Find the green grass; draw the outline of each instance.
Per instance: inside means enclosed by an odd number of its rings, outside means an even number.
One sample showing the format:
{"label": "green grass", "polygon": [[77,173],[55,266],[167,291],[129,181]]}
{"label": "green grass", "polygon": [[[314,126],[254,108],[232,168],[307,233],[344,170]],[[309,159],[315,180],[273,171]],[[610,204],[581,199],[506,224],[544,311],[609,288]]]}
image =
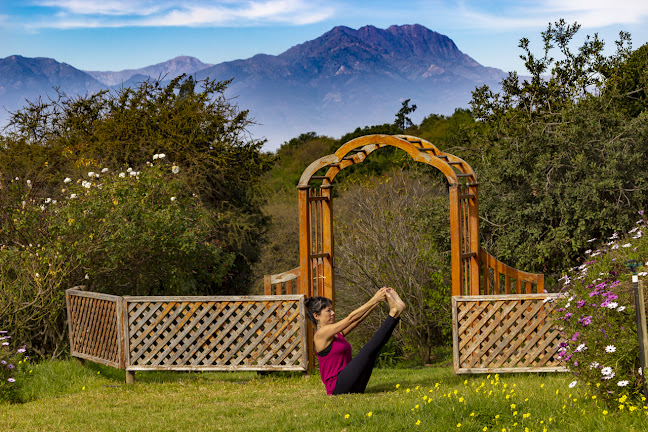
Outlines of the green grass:
{"label": "green grass", "polygon": [[518,374],[487,377],[483,375],[455,376],[448,367],[397,369],[379,369],[375,371],[366,394],[327,398],[319,377],[285,373],[261,375],[252,372],[220,373],[172,373],[144,372],[136,374],[136,384],[128,386],[124,383],[124,372],[90,363],[82,366],[74,360],[45,362],[32,368],[23,390],[30,402],[16,405],[0,405],[0,431],[321,431],[484,431],[544,431],[648,431],[648,410],[617,401],[611,406],[592,398],[592,387],[568,388],[573,376],[566,374]]}

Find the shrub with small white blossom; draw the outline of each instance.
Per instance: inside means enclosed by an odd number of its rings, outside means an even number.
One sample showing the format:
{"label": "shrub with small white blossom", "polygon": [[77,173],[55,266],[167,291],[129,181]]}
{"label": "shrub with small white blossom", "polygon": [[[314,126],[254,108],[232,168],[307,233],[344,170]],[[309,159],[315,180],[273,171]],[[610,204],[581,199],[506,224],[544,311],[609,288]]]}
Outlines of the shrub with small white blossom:
{"label": "shrub with small white blossom", "polygon": [[229,278],[235,255],[227,250],[218,231],[223,229],[216,213],[204,205],[177,173],[182,171],[159,154],[155,163],[150,163],[140,169],[110,170],[97,168],[78,179],[60,178],[56,196],[39,197],[33,189],[41,184],[36,182],[29,186],[19,179],[0,179],[3,194],[0,198],[0,327],[15,329],[14,337],[26,341],[29,351],[39,355],[58,356],[67,349],[64,290],[76,285],[86,285],[90,290],[119,295],[183,295],[218,294],[224,281]]}
{"label": "shrub with small white blossom", "polygon": [[[648,263],[648,236],[646,220],[640,211],[641,220],[624,236],[615,233],[605,241],[589,240],[593,245],[601,243],[596,249],[588,249],[584,264],[570,270],[562,279],[563,286],[557,306],[555,321],[564,338],[558,350],[558,355],[577,378],[569,386],[592,385],[603,397],[614,398],[624,394],[640,396],[643,379],[639,358],[633,287],[626,262],[633,259]],[[646,276],[647,272],[641,271],[640,276]]]}

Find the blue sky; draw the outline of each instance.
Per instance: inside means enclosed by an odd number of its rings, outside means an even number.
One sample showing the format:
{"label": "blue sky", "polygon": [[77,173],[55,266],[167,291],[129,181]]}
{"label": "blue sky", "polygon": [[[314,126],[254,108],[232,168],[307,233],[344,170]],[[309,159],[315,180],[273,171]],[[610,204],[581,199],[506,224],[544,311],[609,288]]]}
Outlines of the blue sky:
{"label": "blue sky", "polygon": [[462,51],[484,65],[523,72],[518,44],[520,37],[527,37],[539,45],[540,32],[550,23],[564,17],[570,23],[576,21],[582,24],[579,41],[587,34],[598,32],[611,50],[620,30],[630,31],[635,49],[648,41],[648,0],[465,0],[461,1],[439,0],[418,1],[410,0],[328,0],[264,0],[248,1],[226,0],[0,0],[0,58],[16,54],[28,57],[51,57],[84,70],[119,70],[143,67],[183,55],[195,56],[207,64],[249,57],[257,53],[278,54],[296,44],[316,38],[338,24],[356,28],[368,25],[385,28],[393,24],[420,24],[450,37]]}

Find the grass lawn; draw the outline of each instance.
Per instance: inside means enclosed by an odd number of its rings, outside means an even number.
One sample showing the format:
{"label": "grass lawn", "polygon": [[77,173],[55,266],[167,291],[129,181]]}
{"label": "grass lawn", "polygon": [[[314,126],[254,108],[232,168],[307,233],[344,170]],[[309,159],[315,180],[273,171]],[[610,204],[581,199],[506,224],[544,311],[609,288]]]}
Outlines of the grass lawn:
{"label": "grass lawn", "polygon": [[648,431],[648,410],[627,400],[607,405],[593,395],[591,386],[568,387],[573,377],[568,374],[535,374],[455,376],[447,366],[406,369],[376,369],[366,394],[328,397],[318,375],[306,376],[283,373],[264,375],[244,372],[230,373],[180,373],[148,372],[137,373],[135,385],[124,384],[124,372],[90,363],[82,366],[73,360],[47,362],[34,366],[23,390],[30,402],[14,405],[0,405],[0,430],[5,431],[273,431],[518,431]]}

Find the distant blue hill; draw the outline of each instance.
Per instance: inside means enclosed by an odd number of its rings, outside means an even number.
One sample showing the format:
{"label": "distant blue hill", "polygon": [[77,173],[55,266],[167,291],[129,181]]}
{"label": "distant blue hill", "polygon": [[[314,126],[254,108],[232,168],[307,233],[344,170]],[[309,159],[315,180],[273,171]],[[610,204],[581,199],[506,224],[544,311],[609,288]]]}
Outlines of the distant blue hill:
{"label": "distant blue hill", "polygon": [[[431,113],[450,114],[458,107],[466,107],[474,87],[486,84],[496,86],[506,74],[501,70],[483,66],[459,50],[451,39],[419,25],[405,25],[379,29],[370,25],[356,30],[346,27],[336,27],[318,38],[293,47],[278,56],[260,54],[251,58],[210,65],[192,57],[183,56],[155,65],[139,69],[114,72],[82,71],[53,59],[12,56],[0,60],[0,105],[12,111],[23,105],[26,99],[33,100],[43,95],[54,96],[53,86],[68,94],[91,94],[101,89],[135,85],[149,78],[167,81],[183,73],[202,79],[207,77],[219,80],[235,78],[227,92],[242,109],[249,109],[258,124],[250,129],[255,138],[268,137],[269,148],[277,148],[282,142],[309,130],[337,137],[360,126],[392,122],[404,98],[419,106],[414,121]],[[0,121],[6,124],[7,114],[0,112]]]}

